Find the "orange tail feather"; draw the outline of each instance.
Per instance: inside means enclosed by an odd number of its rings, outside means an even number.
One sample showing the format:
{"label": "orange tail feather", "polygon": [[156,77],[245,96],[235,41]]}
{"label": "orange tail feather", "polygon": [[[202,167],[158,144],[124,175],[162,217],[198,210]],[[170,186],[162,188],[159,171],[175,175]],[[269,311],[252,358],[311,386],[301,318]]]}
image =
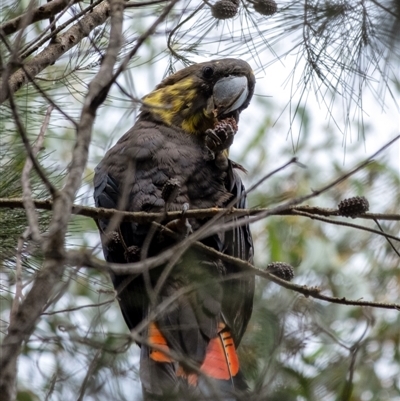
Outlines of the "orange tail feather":
{"label": "orange tail feather", "polygon": [[225,325],[221,323],[219,329],[218,337],[211,339],[208,345],[206,353],[206,357],[200,369],[207,375],[217,379],[228,380],[235,376],[239,371],[239,362],[234,343],[230,331],[226,329]]}
{"label": "orange tail feather", "polygon": [[154,322],[149,324],[148,333],[148,337],[149,345],[155,345],[158,349],[151,348],[150,353],[150,358],[157,362],[173,362],[172,358],[171,358],[165,353],[161,351],[164,350],[168,353],[169,349],[167,342],[165,338],[158,328]]}
{"label": "orange tail feather", "polygon": [[[220,322],[218,336],[209,341],[206,351],[206,355],[200,369],[204,374],[215,379],[222,380],[229,380],[238,374],[239,370],[239,362],[234,343],[230,332],[224,324]],[[149,325],[148,338],[150,346],[155,345],[157,349],[152,348],[150,352],[150,358],[157,362],[175,362],[166,354],[169,350],[167,342],[165,338],[154,322]],[[192,372],[187,373],[182,366],[179,366],[177,373],[176,371],[177,376],[185,378],[189,385],[197,386],[198,375]]]}

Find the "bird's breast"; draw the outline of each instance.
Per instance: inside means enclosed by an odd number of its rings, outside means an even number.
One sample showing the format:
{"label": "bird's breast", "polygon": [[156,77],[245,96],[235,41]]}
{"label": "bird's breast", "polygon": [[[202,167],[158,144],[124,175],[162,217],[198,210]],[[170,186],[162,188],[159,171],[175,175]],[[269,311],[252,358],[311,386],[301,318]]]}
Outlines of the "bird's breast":
{"label": "bird's breast", "polygon": [[176,127],[169,127],[155,122],[139,120],[133,128],[127,132],[107,154],[98,169],[108,172],[119,185],[119,190],[122,195],[128,189],[129,195],[128,210],[135,211],[160,212],[166,206],[163,197],[163,189],[172,180],[179,183],[179,190],[175,192],[177,197],[169,201],[169,211],[182,210],[183,205],[188,202],[190,209],[218,207],[223,207],[231,196],[225,185],[227,172],[219,167],[211,155],[202,138],[188,133]]}

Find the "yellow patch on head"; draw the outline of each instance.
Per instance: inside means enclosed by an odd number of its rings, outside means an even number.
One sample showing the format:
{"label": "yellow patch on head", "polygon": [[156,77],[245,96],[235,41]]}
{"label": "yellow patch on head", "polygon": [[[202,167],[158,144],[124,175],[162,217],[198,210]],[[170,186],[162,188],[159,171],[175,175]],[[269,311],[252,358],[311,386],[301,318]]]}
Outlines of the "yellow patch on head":
{"label": "yellow patch on head", "polygon": [[167,85],[156,90],[147,95],[143,98],[144,108],[148,110],[157,118],[161,120],[167,125],[175,125],[190,133],[195,134],[213,125],[214,119],[207,114],[205,107],[195,110],[193,109],[196,104],[196,99],[198,92],[193,78],[188,77],[172,85]]}

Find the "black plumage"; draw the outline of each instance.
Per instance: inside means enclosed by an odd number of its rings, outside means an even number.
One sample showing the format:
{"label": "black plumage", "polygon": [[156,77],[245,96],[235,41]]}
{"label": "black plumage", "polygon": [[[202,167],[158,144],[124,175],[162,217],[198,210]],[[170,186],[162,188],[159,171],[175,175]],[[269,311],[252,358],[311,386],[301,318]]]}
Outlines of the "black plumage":
{"label": "black plumage", "polygon": [[[240,60],[226,59],[191,66],[169,77],[144,99],[145,105],[135,125],[110,149],[97,167],[94,182],[94,195],[96,206],[131,211],[162,212],[166,210],[178,211],[188,206],[191,210],[226,206],[235,198],[238,209],[247,207],[243,184],[233,162],[228,159],[227,149],[232,142],[236,126],[220,140],[221,132],[217,133],[217,146],[210,148],[207,136],[212,135],[214,126],[222,120],[238,122],[239,114],[249,103],[254,89],[254,76],[248,64]],[[246,329],[251,314],[254,289],[254,277],[246,275],[229,280],[229,275],[239,273],[237,267],[191,248],[184,254],[168,276],[152,305],[148,291],[149,287],[154,288],[165,266],[149,270],[148,279],[144,275],[111,277],[119,296],[120,307],[129,329],[135,329],[148,315],[151,309],[189,285],[195,285],[197,289],[179,297],[152,321],[165,339],[169,350],[182,356],[194,366],[202,367],[211,340],[228,330],[237,348]],[[136,262],[146,257],[156,255],[177,242],[164,233],[150,229],[150,225],[125,221],[109,231],[109,220],[98,220],[106,261],[117,263]],[[145,395],[149,398],[180,390],[183,381],[195,391],[206,394],[203,375],[178,361],[157,361],[148,345],[142,343],[140,375]],[[249,226],[245,225],[228,231],[208,236],[201,242],[221,252],[251,262],[254,253]],[[246,388],[239,372],[230,378],[219,388]],[[182,237],[200,228],[207,220],[189,219],[187,232],[178,232]],[[237,98],[230,99],[232,88],[224,85],[240,86]],[[188,385],[190,374],[197,374],[196,385]],[[145,328],[141,333],[144,339],[149,338]]]}

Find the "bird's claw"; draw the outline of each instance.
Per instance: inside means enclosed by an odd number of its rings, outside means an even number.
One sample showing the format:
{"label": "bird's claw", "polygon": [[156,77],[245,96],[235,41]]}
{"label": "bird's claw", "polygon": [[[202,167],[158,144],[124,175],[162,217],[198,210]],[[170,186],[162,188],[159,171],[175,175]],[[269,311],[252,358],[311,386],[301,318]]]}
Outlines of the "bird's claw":
{"label": "bird's claw", "polygon": [[189,205],[188,203],[184,203],[182,207],[181,217],[177,219],[171,221],[166,224],[166,228],[170,229],[184,238],[185,238],[193,232],[192,226],[191,225],[189,221],[185,216],[186,211],[189,210]]}
{"label": "bird's claw", "polygon": [[126,248],[124,255],[127,262],[128,263],[132,263],[136,262],[140,260],[140,251],[141,249],[137,246],[136,246],[133,245]]}
{"label": "bird's claw", "polygon": [[190,208],[189,203],[185,202],[182,206],[182,213],[181,211],[182,216],[183,218],[183,216],[189,209]]}

